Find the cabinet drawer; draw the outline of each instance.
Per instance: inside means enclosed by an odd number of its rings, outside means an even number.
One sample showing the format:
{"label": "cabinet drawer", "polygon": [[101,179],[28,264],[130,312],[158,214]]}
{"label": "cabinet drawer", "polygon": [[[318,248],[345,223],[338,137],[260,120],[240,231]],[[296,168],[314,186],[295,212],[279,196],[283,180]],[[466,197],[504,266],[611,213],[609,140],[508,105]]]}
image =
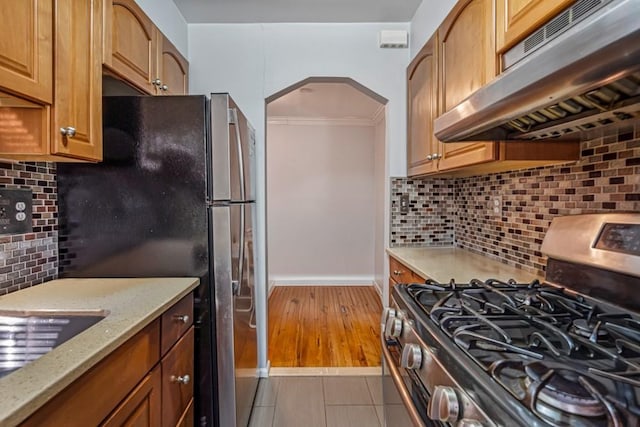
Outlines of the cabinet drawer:
{"label": "cabinet drawer", "polygon": [[412,271],[394,258],[390,257],[389,260],[390,270],[390,274],[393,279],[398,283],[410,283],[415,281],[414,276]]}
{"label": "cabinet drawer", "polygon": [[189,328],[193,322],[193,294],[190,293],[174,305],[162,315],[161,326],[161,354],[164,355],[173,345]]}
{"label": "cabinet drawer", "polygon": [[194,357],[193,353],[194,343],[194,330],[192,326],[188,331],[169,352],[162,360],[162,426],[175,426],[188,406],[193,396],[194,364]]}

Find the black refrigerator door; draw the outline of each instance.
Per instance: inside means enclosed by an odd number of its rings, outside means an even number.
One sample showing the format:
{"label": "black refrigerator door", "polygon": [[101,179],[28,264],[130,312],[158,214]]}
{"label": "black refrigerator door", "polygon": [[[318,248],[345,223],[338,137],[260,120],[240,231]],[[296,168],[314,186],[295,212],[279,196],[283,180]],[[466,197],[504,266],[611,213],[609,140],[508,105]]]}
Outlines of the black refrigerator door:
{"label": "black refrigerator door", "polygon": [[169,97],[108,97],[103,100],[103,128],[104,161],[97,164],[58,164],[59,244],[59,269],[61,277],[199,277],[201,284],[195,291],[196,360],[196,421],[205,417],[209,426],[213,421],[213,378],[214,354],[211,330],[213,312],[209,268],[207,201],[208,158],[207,141],[209,126],[208,102],[204,96],[173,96]]}

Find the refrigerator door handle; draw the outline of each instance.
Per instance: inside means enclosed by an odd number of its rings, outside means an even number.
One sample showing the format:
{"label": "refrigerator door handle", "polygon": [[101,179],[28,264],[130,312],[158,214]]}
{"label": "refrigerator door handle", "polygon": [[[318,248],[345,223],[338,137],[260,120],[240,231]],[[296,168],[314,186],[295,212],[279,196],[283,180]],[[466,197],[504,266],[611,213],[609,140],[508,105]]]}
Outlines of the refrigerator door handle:
{"label": "refrigerator door handle", "polygon": [[245,191],[245,176],[244,167],[245,169],[244,160],[243,147],[240,129],[240,124],[238,118],[238,113],[236,108],[231,109],[234,120],[230,122],[235,128],[236,139],[238,158],[238,167],[240,182],[240,197],[243,202],[246,198]]}
{"label": "refrigerator door handle", "polygon": [[237,295],[240,296],[242,291],[242,285],[244,276],[245,246],[245,205],[240,205],[240,234],[239,251],[238,270],[239,268],[238,277],[238,288]]}

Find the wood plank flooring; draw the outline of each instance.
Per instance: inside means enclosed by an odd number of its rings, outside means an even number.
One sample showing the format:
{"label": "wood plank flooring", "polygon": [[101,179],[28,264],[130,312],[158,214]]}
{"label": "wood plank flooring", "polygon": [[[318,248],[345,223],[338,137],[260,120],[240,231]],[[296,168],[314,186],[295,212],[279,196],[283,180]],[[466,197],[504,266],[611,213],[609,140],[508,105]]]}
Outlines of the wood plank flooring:
{"label": "wood plank flooring", "polygon": [[379,333],[379,325],[382,308],[378,295],[372,286],[280,286],[275,288],[269,299],[269,358],[273,367],[363,367],[380,366],[381,356]]}

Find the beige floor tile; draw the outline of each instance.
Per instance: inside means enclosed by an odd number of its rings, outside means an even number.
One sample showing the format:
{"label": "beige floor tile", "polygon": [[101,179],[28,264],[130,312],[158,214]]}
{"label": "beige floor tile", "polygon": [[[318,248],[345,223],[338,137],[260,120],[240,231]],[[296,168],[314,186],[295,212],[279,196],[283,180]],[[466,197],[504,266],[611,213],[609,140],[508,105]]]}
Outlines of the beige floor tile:
{"label": "beige floor tile", "polygon": [[276,399],[278,387],[281,378],[273,377],[268,378],[264,378],[260,379],[260,381],[255,400],[254,406],[262,407],[265,406],[275,406]]}
{"label": "beige floor tile", "polygon": [[327,405],[372,405],[373,403],[367,384],[365,377],[323,377],[325,401]]}
{"label": "beige floor tile", "polygon": [[326,405],[327,427],[379,427],[381,426],[374,406],[359,406],[355,405],[341,406],[337,406]]}
{"label": "beige floor tile", "polygon": [[384,416],[384,410],[382,405],[376,405],[375,408],[376,413],[380,422],[381,426],[383,426],[385,425]]}
{"label": "beige floor tile", "polygon": [[367,376],[366,379],[367,385],[371,395],[374,405],[383,405],[382,388],[382,376]]}
{"label": "beige floor tile", "polygon": [[252,413],[251,419],[248,427],[273,427],[273,422],[275,410],[275,407],[271,406],[266,406],[264,407],[254,407]]}
{"label": "beige floor tile", "polygon": [[326,425],[322,379],[315,377],[282,377],[278,386],[273,427],[325,427]]}

